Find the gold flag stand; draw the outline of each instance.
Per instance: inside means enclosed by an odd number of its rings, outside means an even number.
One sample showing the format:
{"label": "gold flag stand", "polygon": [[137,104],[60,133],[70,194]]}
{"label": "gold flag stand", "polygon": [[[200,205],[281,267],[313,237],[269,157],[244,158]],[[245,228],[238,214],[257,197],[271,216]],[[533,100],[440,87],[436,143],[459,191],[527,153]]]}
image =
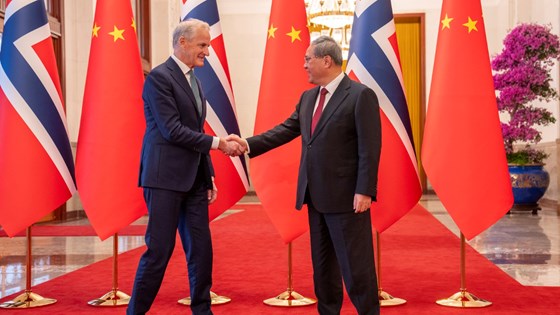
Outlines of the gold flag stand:
{"label": "gold flag stand", "polygon": [[455,293],[451,297],[444,299],[437,300],[436,303],[439,305],[451,307],[470,308],[477,308],[490,306],[492,302],[481,299],[470,293],[466,291],[465,260],[465,244],[466,242],[463,233],[460,234],[461,242],[461,287],[460,292]]}
{"label": "gold flag stand", "polygon": [[112,273],[113,281],[113,286],[112,290],[105,294],[101,297],[90,301],[87,303],[91,306],[103,306],[107,307],[124,306],[128,305],[130,298],[130,296],[118,290],[118,233],[115,233],[113,237],[113,275]]}
{"label": "gold flag stand", "polygon": [[[230,302],[231,302],[231,298],[224,296],[219,295],[211,291],[210,290],[211,305],[219,305],[226,304]],[[190,306],[191,304],[191,299],[189,295],[188,297],[178,300],[178,303],[183,305]]]}
{"label": "gold flag stand", "polygon": [[396,306],[405,304],[407,301],[403,299],[394,297],[389,294],[382,289],[381,284],[381,259],[380,238],[380,234],[376,230],[376,243],[377,263],[377,267],[378,273],[377,277],[378,281],[378,295],[380,306]]}
{"label": "gold flag stand", "polygon": [[288,245],[288,287],[286,291],[273,298],[270,298],[263,301],[263,303],[270,306],[285,307],[305,306],[317,303],[315,299],[307,298],[298,293],[293,290],[292,281],[292,245],[291,241]]}
{"label": "gold flag stand", "polygon": [[[224,296],[217,295],[217,294],[211,291],[210,293],[211,301],[211,305],[218,305],[225,304],[231,302],[231,298]],[[187,306],[191,304],[191,300],[190,296],[179,300],[178,301],[179,304],[187,305]]]}
{"label": "gold flag stand", "polygon": [[0,304],[0,308],[12,308],[21,309],[45,306],[53,304],[57,302],[57,299],[45,298],[38,294],[32,292],[31,288],[32,266],[32,246],[31,227],[28,227],[26,232],[27,236],[27,244],[26,267],[26,288],[25,292],[17,296],[14,300],[6,302]]}

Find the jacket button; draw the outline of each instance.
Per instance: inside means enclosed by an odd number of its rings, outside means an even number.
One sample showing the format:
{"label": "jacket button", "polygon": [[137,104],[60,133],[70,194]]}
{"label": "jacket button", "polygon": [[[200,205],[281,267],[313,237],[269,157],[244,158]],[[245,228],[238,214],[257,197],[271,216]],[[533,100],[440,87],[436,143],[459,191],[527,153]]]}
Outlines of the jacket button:
{"label": "jacket button", "polygon": [[309,145],[308,144],[307,149],[311,149],[311,145]]}

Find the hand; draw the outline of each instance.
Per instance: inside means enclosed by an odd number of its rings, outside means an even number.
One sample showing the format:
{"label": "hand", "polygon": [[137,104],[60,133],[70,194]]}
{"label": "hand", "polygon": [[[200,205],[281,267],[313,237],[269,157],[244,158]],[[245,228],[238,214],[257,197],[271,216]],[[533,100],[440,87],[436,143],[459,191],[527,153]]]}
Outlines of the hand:
{"label": "hand", "polygon": [[361,213],[367,211],[371,206],[372,201],[370,196],[359,194],[355,194],[353,204],[355,212],[356,213]]}
{"label": "hand", "polygon": [[231,134],[225,138],[228,141],[233,141],[237,143],[243,151],[243,153],[247,153],[249,148],[248,149],[248,144],[246,140],[242,138],[235,134]]}
{"label": "hand", "polygon": [[236,142],[237,141],[227,140],[229,137],[228,135],[228,138],[220,138],[220,143],[219,141],[218,149],[228,156],[238,156],[244,153],[245,149]]}
{"label": "hand", "polygon": [[217,193],[218,191],[214,181],[214,177],[212,177],[212,183],[213,187],[212,189],[208,189],[207,194],[208,192],[208,200],[209,204],[211,204],[216,201],[217,197]]}
{"label": "hand", "polygon": [[211,204],[215,202],[217,198],[217,190],[209,189],[208,190],[208,200],[209,204]]}

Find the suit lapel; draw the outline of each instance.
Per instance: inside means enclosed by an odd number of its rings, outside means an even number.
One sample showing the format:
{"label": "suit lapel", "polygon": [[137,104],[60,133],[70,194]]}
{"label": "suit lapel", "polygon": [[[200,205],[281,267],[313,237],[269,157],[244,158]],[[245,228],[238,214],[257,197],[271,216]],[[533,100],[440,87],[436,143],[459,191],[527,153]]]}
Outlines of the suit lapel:
{"label": "suit lapel", "polygon": [[175,61],[170,57],[166,62],[167,67],[170,71],[171,75],[177,83],[178,85],[182,87],[189,97],[191,101],[191,106],[194,106],[196,112],[198,113],[196,102],[193,92],[187,80],[185,74],[181,70]]}
{"label": "suit lapel", "polygon": [[315,138],[316,135],[320,133],[323,128],[328,122],[334,113],[339,107],[348,95],[349,82],[349,78],[345,75],[343,79],[329,100],[315,128],[312,138]]}

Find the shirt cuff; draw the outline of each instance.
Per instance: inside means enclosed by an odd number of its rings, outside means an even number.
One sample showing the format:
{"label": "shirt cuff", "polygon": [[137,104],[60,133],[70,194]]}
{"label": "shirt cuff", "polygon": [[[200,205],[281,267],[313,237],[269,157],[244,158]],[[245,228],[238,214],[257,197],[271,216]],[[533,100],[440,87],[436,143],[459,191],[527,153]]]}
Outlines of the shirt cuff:
{"label": "shirt cuff", "polygon": [[244,138],[243,139],[244,143],[245,142],[247,149],[245,153],[246,154],[250,154],[250,147],[247,140]]}
{"label": "shirt cuff", "polygon": [[213,137],[212,146],[211,144],[211,149],[215,150],[218,149],[219,145],[220,139],[219,137]]}

